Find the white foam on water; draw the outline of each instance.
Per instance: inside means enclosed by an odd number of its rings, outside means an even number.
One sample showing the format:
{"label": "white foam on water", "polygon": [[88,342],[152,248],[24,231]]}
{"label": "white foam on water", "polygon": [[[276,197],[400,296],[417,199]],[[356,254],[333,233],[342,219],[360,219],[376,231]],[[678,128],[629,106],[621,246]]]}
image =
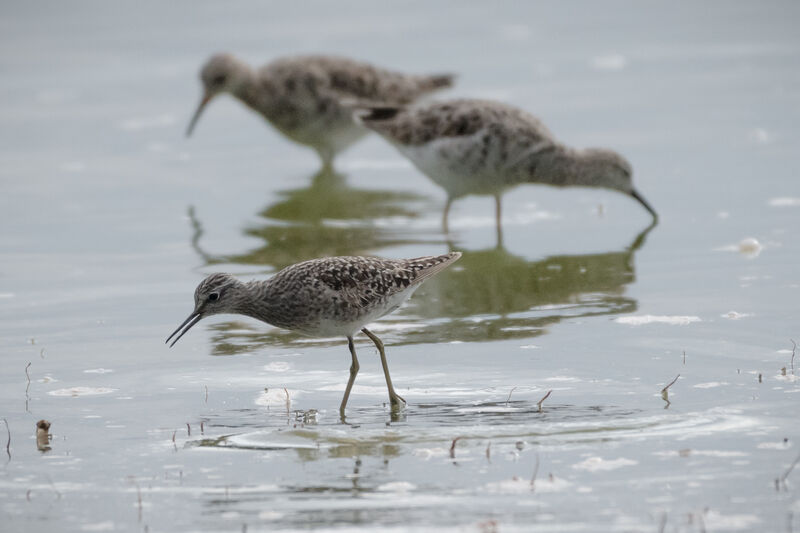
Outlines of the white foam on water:
{"label": "white foam on water", "polygon": [[707,530],[711,531],[718,530],[754,530],[753,527],[761,521],[755,514],[738,514],[724,515],[710,509],[704,516],[704,522]]}
{"label": "white foam on water", "polygon": [[721,317],[732,320],[740,320],[738,319],[749,317],[753,315],[749,313],[741,313],[732,310],[727,313],[723,314]]}
{"label": "white foam on water", "polygon": [[769,199],[768,205],[775,207],[795,207],[800,206],[800,197],[778,197]]}
{"label": "white foam on water", "polygon": [[759,256],[764,247],[755,237],[746,237],[736,244],[730,244],[714,248],[713,251],[724,252],[734,252],[739,253],[747,258],[751,259]]}
{"label": "white foam on water", "polygon": [[632,466],[638,464],[638,461],[625,458],[621,458],[610,460],[603,459],[602,457],[597,456],[593,456],[571,466],[573,469],[589,471],[590,472],[615,470],[627,466]]}
{"label": "white foam on water", "polygon": [[113,521],[104,521],[102,522],[90,523],[82,524],[80,527],[82,531],[96,532],[99,531],[115,531],[115,526]]}
{"label": "white foam on water", "polygon": [[377,489],[378,491],[387,492],[408,492],[416,489],[418,487],[414,484],[409,482],[403,481],[397,481],[393,482],[389,482],[378,486]]}
{"label": "white foam on water", "polygon": [[772,140],[772,135],[765,129],[761,127],[757,127],[750,131],[749,136],[750,139],[753,143],[763,145],[769,144]]}
{"label": "white foam on water", "polygon": [[636,315],[632,316],[617,317],[614,321],[618,323],[637,326],[654,323],[660,323],[672,325],[687,325],[693,323],[702,321],[698,316],[688,315],[676,315],[672,316],[668,315]]}
{"label": "white foam on water", "polygon": [[263,370],[271,372],[285,372],[291,369],[292,365],[288,362],[282,361],[275,361],[263,366]]}
{"label": "white foam on water", "polygon": [[[264,407],[277,405],[282,407],[287,405],[287,401],[291,406],[291,401],[302,395],[299,391],[277,387],[275,388],[269,388],[261,392],[258,397],[254,401],[255,405]],[[288,401],[287,398],[287,392],[288,394]]]}
{"label": "white foam on water", "polygon": [[592,58],[591,65],[595,70],[610,71],[619,71],[624,69],[628,64],[628,60],[624,55],[617,53],[613,53]]}
{"label": "white foam on water", "polygon": [[72,397],[108,394],[117,391],[117,389],[105,387],[89,387],[77,386],[79,387],[74,387],[56,390],[48,392],[48,395],[55,396],[67,396]]}
{"label": "white foam on water", "polygon": [[536,479],[531,484],[531,479],[526,479],[515,477],[514,478],[500,481],[487,483],[484,488],[490,493],[508,494],[509,493],[554,493],[564,491],[570,488],[573,484],[563,479],[554,477],[551,479],[547,477]]}
{"label": "white foam on water", "polygon": [[449,448],[441,448],[438,447],[434,448],[417,448],[412,451],[412,455],[419,457],[426,460],[430,459],[434,457],[445,457],[450,455]]}
{"label": "white foam on water", "polygon": [[790,442],[786,441],[780,441],[778,442],[763,442],[758,444],[757,447],[759,449],[763,449],[784,450],[789,448],[792,446]]}

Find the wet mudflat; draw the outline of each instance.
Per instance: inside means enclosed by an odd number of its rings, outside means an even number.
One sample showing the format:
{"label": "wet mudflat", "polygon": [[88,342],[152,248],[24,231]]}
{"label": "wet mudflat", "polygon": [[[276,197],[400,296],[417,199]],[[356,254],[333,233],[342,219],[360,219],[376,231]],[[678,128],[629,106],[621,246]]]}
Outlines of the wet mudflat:
{"label": "wet mudflat", "polygon": [[[800,187],[796,183],[799,37],[796,5],[714,4],[703,6],[537,6],[486,13],[476,7],[418,4],[383,12],[360,4],[215,7],[176,5],[12,7],[2,22],[0,126],[0,418],[0,508],[3,531],[375,531],[791,531],[800,529],[797,415],[800,361],[792,352],[798,331]],[[454,94],[501,98],[536,113],[565,143],[615,148],[631,160],[639,186],[662,216],[654,228],[639,205],[612,192],[521,187],[504,197],[504,243],[496,243],[492,199],[471,196],[453,205],[450,237],[441,234],[442,192],[379,139],[370,137],[342,156],[335,172],[319,173],[315,154],[286,140],[229,98],[213,103],[189,141],[182,137],[200,90],[195,71],[209,53],[229,49],[256,63],[284,54],[323,50],[411,71],[460,73]],[[162,342],[191,309],[194,286],[207,273],[223,271],[263,279],[286,265],[322,255],[369,254],[401,258],[454,250],[465,254],[455,266],[424,285],[404,308],[373,325],[385,343],[396,389],[410,404],[398,415],[389,410],[379,358],[368,338],[357,339],[361,368],[343,425],[337,409],[348,376],[349,356],[344,339],[309,339],[233,315],[205,320],[170,351]],[[49,448],[37,445],[35,422],[51,421]]]}

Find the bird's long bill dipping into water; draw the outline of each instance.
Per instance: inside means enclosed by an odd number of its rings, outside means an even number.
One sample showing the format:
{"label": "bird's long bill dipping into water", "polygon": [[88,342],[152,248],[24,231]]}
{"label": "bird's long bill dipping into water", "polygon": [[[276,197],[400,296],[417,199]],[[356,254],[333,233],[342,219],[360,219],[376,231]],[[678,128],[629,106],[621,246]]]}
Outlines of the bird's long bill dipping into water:
{"label": "bird's long bill dipping into water", "polygon": [[446,191],[448,197],[443,216],[443,226],[446,233],[448,213],[453,200],[471,194],[493,195],[496,200],[496,220],[499,238],[501,211],[500,197],[506,189],[525,183],[534,183],[558,186],[580,186],[605,188],[621,192],[634,198],[657,220],[657,213],[633,186],[631,165],[618,153],[605,149],[574,149],[557,142],[548,129],[535,117],[517,108],[494,101],[462,99],[425,104],[407,108],[378,107],[362,109],[356,113],[362,123],[388,140],[422,172]]}
{"label": "bird's long bill dipping into water", "polygon": [[360,330],[374,342],[379,351],[392,408],[399,408],[405,401],[394,391],[383,345],[379,338],[364,326],[400,307],[424,281],[446,268],[462,256],[458,251],[443,255],[396,260],[367,257],[333,257],[306,261],[285,268],[266,281],[242,282],[228,274],[220,273],[210,275],[199,284],[194,293],[195,304],[193,313],[166,339],[167,344],[175,335],[171,347],[202,318],[217,314],[229,313],[246,315],[275,326],[299,332],[306,335],[323,337],[342,336],[347,338],[352,360],[350,375],[340,407],[340,414],[344,419],[344,412],[359,366],[353,340],[354,335]]}
{"label": "bird's long bill dipping into water", "polygon": [[331,166],[334,157],[369,132],[353,118],[353,105],[357,103],[379,105],[406,105],[431,92],[452,86],[454,76],[449,74],[427,75],[413,75],[388,70],[345,58],[330,56],[303,56],[280,58],[257,70],[229,54],[216,54],[207,61],[200,73],[203,95],[187,129],[187,136],[191,134],[205,107],[218,94],[229,93],[262,116],[287,137],[298,143],[314,148],[320,156],[324,167]]}

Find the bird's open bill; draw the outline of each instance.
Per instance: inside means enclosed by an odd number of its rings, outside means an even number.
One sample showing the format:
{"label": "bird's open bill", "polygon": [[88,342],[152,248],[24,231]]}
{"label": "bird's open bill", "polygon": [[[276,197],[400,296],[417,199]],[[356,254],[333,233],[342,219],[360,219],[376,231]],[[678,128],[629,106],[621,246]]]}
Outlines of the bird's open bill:
{"label": "bird's open bill", "polygon": [[639,202],[650,212],[654,219],[658,219],[658,215],[649,203],[635,190],[631,191],[631,196]]}
{"label": "bird's open bill", "polygon": [[198,322],[202,319],[202,314],[196,311],[195,311],[166,339],[165,343],[169,343],[170,339],[174,336],[180,331],[180,333],[170,345],[171,347],[187,332]]}
{"label": "bird's open bill", "polygon": [[190,122],[186,132],[186,137],[190,136],[201,114],[205,107],[212,98],[214,94],[205,93],[198,106]]}

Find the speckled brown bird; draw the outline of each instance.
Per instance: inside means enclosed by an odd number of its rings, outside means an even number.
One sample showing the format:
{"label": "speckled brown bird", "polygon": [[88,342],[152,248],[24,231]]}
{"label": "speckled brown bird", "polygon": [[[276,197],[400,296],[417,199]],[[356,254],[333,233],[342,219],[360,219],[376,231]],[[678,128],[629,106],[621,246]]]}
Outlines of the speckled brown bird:
{"label": "speckled brown bird", "polygon": [[461,99],[424,104],[408,108],[387,106],[366,108],[358,113],[359,120],[389,141],[421,171],[446,191],[447,199],[442,223],[446,233],[449,209],[455,199],[471,194],[495,196],[498,238],[501,238],[501,195],[509,188],[528,182],[562,187],[569,186],[601,187],[618,191],[635,198],[656,220],[658,215],[632,185],[632,166],[618,153],[605,149],[575,149],[559,143],[541,121],[524,111],[509,105],[488,100]]}
{"label": "speckled brown bird", "polygon": [[392,71],[342,57],[315,55],[280,58],[257,70],[230,54],[216,54],[207,61],[199,74],[205,92],[187,130],[187,136],[191,134],[204,108],[217,94],[226,93],[230,94],[261,115],[283,134],[297,143],[311,147],[317,151],[325,167],[330,166],[335,156],[369,132],[353,119],[353,104],[406,105],[429,93],[452,85],[453,76],[449,74],[431,75],[412,75]]}
{"label": "speckled brown bird", "polygon": [[266,281],[241,282],[229,274],[221,273],[210,275],[199,284],[194,295],[195,304],[193,313],[168,337],[166,343],[178,334],[170,346],[174,345],[187,331],[204,317],[225,313],[243,314],[270,324],[311,336],[343,336],[347,338],[352,360],[350,375],[340,407],[342,418],[359,366],[353,340],[354,335],[360,330],[374,342],[379,351],[392,407],[399,408],[404,400],[394,391],[382,341],[364,326],[399,308],[424,281],[449,266],[462,255],[459,251],[438,256],[429,256],[410,259],[385,259],[369,257],[333,257],[306,261],[285,268]]}

